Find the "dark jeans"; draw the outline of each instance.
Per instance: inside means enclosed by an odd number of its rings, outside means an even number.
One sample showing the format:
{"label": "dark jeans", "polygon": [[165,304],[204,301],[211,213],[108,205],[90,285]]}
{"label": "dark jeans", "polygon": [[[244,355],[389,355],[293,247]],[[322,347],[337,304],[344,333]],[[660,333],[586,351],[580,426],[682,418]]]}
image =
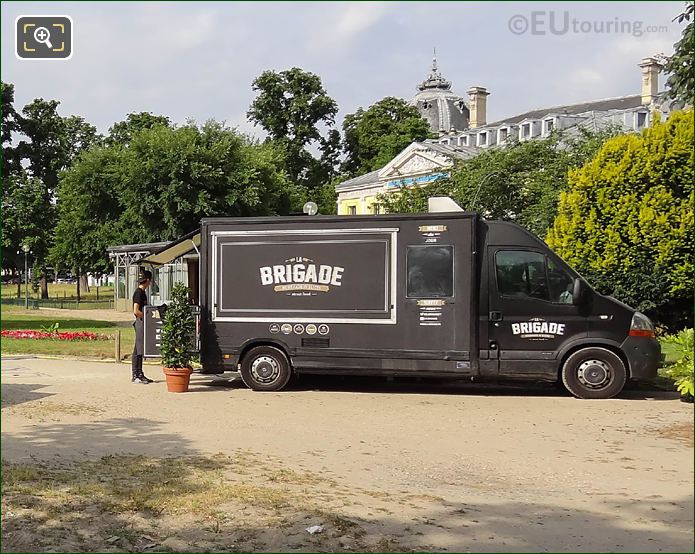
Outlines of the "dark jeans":
{"label": "dark jeans", "polygon": [[132,379],[141,378],[139,377],[144,377],[143,368],[142,370],[143,362],[143,356],[135,353],[134,350],[132,357]]}
{"label": "dark jeans", "polygon": [[137,318],[133,323],[135,331],[135,343],[132,358],[132,379],[144,377],[143,368],[142,370],[143,364],[144,344],[143,346],[144,338],[144,334],[143,319]]}

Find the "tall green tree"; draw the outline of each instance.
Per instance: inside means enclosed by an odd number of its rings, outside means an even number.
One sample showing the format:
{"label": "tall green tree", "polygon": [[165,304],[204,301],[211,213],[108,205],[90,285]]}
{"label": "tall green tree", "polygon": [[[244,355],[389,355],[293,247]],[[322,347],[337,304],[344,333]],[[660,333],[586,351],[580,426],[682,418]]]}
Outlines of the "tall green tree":
{"label": "tall green tree", "polygon": [[694,74],[693,69],[693,42],[694,38],[693,19],[693,2],[686,2],[685,10],[676,18],[679,23],[687,22],[680,40],[674,44],[674,54],[666,59],[665,70],[669,75],[666,82],[666,87],[670,98],[677,100],[686,104],[692,105],[694,92],[693,85]]}
{"label": "tall green tree", "polygon": [[366,109],[360,108],[354,113],[346,116],[343,123],[345,161],[342,168],[349,175],[356,176],[381,168],[411,143],[433,137],[427,122],[420,114],[416,107],[410,105],[404,100],[392,97],[386,97]]}
{"label": "tall green tree", "polygon": [[257,145],[235,131],[211,120],[200,127],[191,124],[177,128],[159,126],[136,133],[127,148],[122,149],[123,157],[119,170],[120,176],[119,198],[124,210],[124,217],[133,227],[131,238],[145,241],[174,239],[198,227],[201,218],[209,216],[236,216],[267,215],[290,212],[297,197],[296,187],[289,183],[283,170],[284,164],[283,152],[272,143]]}
{"label": "tall green tree", "polygon": [[393,213],[426,211],[428,197],[441,195],[450,196],[466,210],[480,212],[486,218],[514,221],[543,237],[554,220],[560,193],[567,185],[568,169],[579,167],[594,154],[605,140],[619,132],[619,128],[611,127],[599,132],[580,130],[570,136],[557,133],[545,139],[518,142],[504,148],[488,149],[471,159],[455,162],[449,178],[423,187],[404,187],[397,191],[381,195],[380,200],[386,210]]}
{"label": "tall green tree", "polygon": [[51,242],[51,230],[46,230],[46,222],[54,221],[54,204],[45,202],[45,188],[40,179],[29,176],[25,171],[19,170],[3,180],[3,198],[2,202],[3,228],[2,232],[3,262],[4,267],[11,267],[21,271],[24,266],[24,253],[21,247],[25,245],[32,249],[28,259],[31,265],[36,270],[41,270],[42,264],[46,259]]}
{"label": "tall green tree", "polygon": [[[123,222],[121,218],[123,211],[118,194],[123,172],[122,164],[123,152],[121,147],[97,147],[86,152],[68,169],[62,173],[57,192],[57,206],[58,214],[54,241],[50,251],[49,260],[56,268],[69,268],[77,275],[85,277],[88,273],[99,274],[107,273],[112,265],[105,254],[107,246],[120,243],[124,235]],[[83,282],[78,289],[78,296],[84,286]]]}
{"label": "tall green tree", "polygon": [[[262,127],[268,133],[268,140],[276,143],[283,149],[287,172],[292,181],[311,190],[330,179],[334,175],[340,139],[338,131],[334,127],[338,106],[325,90],[318,76],[295,67],[281,72],[266,70],[252,82],[252,89],[258,93],[247,114],[251,122]],[[319,160],[311,153],[310,148],[320,152]]]}
{"label": "tall green tree", "polygon": [[154,115],[148,112],[141,112],[137,113],[132,113],[128,114],[125,120],[116,123],[110,128],[106,140],[108,144],[128,144],[131,140],[134,134],[144,129],[150,129],[158,126],[171,127],[171,122],[168,117],[160,115]]}
{"label": "tall green tree", "polygon": [[1,173],[3,179],[7,178],[10,174],[19,170],[19,163],[15,147],[12,145],[13,135],[19,130],[20,126],[19,116],[14,107],[14,85],[8,83],[0,82],[1,100],[2,102],[0,114],[2,118],[1,123],[2,160]]}
{"label": "tall green tree", "polygon": [[570,172],[568,190],[561,195],[558,215],[547,238],[548,244],[596,285],[601,292],[608,293],[648,314],[664,325],[674,328],[693,324],[693,112],[689,111],[673,112],[666,122],[658,122],[638,135],[634,134],[616,137],[607,141],[592,160],[579,169]]}
{"label": "tall green tree", "polygon": [[[48,101],[38,98],[26,105],[18,119],[21,139],[16,148],[17,159],[26,166],[26,171],[30,180],[20,178],[15,180],[15,189],[31,185],[32,189],[25,194],[34,194],[36,182],[41,184],[43,206],[39,232],[43,236],[30,239],[44,246],[36,249],[36,269],[41,275],[40,284],[42,298],[48,298],[47,263],[46,256],[50,247],[56,222],[55,194],[60,172],[68,167],[81,152],[100,142],[101,138],[94,127],[78,116],[61,117],[58,112],[59,101]],[[34,231],[33,222],[25,221],[19,218],[17,223],[26,226],[24,236],[32,238]],[[8,200],[8,212],[14,209],[15,202]],[[14,191],[14,193],[24,197],[24,192]],[[13,248],[21,246],[17,243]]]}

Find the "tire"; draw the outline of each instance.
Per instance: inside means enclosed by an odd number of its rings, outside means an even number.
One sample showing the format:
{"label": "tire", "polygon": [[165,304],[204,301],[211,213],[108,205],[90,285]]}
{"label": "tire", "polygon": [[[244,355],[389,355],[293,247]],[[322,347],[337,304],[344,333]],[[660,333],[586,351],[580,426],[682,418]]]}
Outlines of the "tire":
{"label": "tire", "polygon": [[291,376],[291,371],[288,359],[282,350],[272,346],[258,346],[249,350],[243,358],[241,365],[241,377],[246,386],[255,391],[279,391],[286,386]]}
{"label": "tire", "polygon": [[622,391],[627,379],[627,373],[624,362],[614,353],[607,349],[598,347],[582,348],[574,353],[565,361],[561,371],[562,382],[567,390],[577,398],[586,399],[610,399]]}

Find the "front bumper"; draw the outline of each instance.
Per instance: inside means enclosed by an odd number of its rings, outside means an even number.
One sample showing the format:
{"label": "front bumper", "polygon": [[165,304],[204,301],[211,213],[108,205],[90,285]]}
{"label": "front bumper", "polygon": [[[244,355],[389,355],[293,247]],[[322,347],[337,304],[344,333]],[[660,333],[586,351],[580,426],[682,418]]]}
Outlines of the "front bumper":
{"label": "front bumper", "polygon": [[636,380],[650,380],[656,378],[661,356],[661,351],[659,342],[653,338],[628,336],[621,345],[622,350],[626,356],[629,364],[630,378]]}

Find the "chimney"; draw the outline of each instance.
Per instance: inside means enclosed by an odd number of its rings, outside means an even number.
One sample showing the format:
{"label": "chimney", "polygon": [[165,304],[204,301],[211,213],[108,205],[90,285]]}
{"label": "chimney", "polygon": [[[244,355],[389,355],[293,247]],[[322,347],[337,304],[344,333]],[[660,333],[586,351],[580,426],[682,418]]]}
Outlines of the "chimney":
{"label": "chimney", "polygon": [[658,77],[663,65],[653,57],[642,58],[642,62],[638,65],[642,70],[642,82],[641,95],[642,105],[650,105],[655,101],[658,93]]}
{"label": "chimney", "polygon": [[467,92],[469,96],[469,105],[470,113],[469,128],[477,128],[486,124],[486,105],[487,97],[490,93],[483,87],[471,87]]}

